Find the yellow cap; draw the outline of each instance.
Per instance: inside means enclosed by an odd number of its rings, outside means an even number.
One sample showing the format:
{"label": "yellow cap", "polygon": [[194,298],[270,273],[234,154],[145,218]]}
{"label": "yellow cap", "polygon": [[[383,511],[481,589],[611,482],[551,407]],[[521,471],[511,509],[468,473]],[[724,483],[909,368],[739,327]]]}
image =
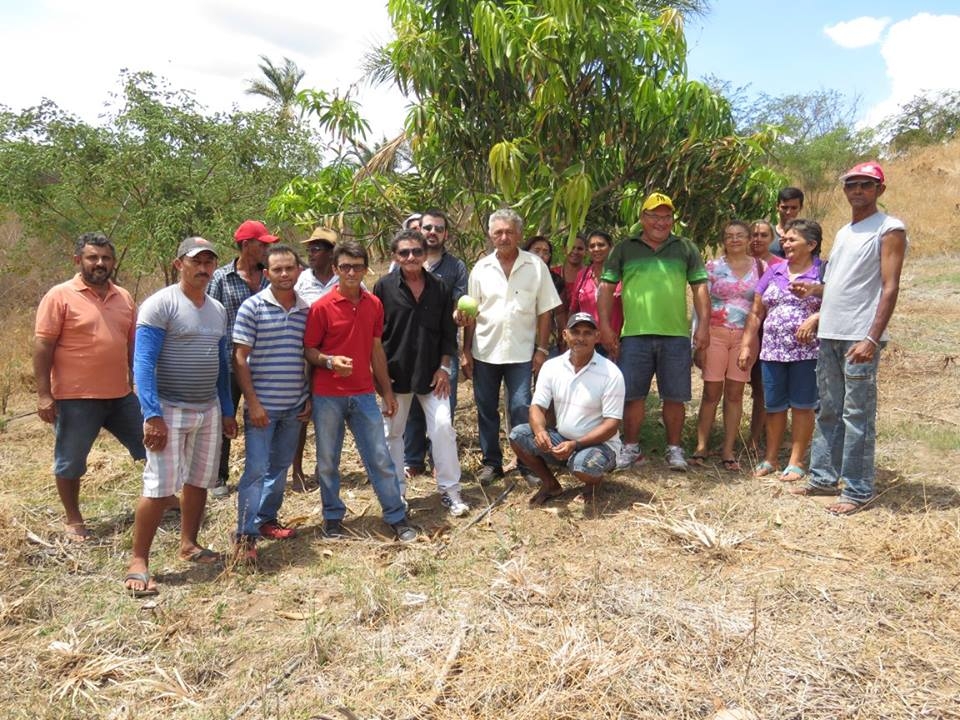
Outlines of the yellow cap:
{"label": "yellow cap", "polygon": [[651,210],[664,205],[675,211],[672,201],[669,197],[664,194],[658,192],[654,192],[647,197],[642,206],[641,211],[644,212]]}

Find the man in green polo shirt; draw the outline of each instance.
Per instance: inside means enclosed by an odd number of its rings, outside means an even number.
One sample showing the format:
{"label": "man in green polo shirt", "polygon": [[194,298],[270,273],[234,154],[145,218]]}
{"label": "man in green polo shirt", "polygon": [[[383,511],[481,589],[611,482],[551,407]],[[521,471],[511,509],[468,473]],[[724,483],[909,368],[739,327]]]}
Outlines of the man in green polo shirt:
{"label": "man in green polo shirt", "polygon": [[[625,378],[626,390],[623,423],[623,443],[617,467],[623,469],[645,461],[638,440],[652,378],[656,375],[667,441],[666,461],[671,470],[686,471],[687,465],[680,442],[685,413],[685,403],[691,399],[691,378],[692,350],[701,351],[708,346],[710,304],[705,267],[697,246],[689,240],[673,235],[674,207],[670,197],[654,192],[644,201],[641,211],[641,237],[627,239],[614,248],[604,266],[598,300],[598,310],[602,343],[613,351]],[[621,282],[624,323],[620,338],[616,337],[610,323],[615,286]],[[690,284],[698,323],[691,343],[686,301],[686,287]]]}

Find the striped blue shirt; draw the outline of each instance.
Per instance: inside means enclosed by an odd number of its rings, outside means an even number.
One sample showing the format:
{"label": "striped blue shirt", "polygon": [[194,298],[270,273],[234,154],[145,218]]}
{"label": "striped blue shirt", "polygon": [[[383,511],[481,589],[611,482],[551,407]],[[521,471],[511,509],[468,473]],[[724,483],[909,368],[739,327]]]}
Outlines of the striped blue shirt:
{"label": "striped blue shirt", "polygon": [[309,307],[308,303],[298,295],[292,308],[288,311],[281,306],[268,287],[241,303],[237,314],[232,337],[234,344],[251,347],[247,360],[257,398],[267,411],[285,411],[302,405],[308,397],[307,368],[303,353],[303,339]]}

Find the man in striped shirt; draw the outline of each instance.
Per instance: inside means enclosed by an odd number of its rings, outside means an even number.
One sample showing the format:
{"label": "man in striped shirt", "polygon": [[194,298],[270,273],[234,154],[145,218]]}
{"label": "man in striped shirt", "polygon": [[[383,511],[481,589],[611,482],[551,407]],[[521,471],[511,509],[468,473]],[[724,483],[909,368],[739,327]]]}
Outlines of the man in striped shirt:
{"label": "man in striped shirt", "polygon": [[266,271],[270,286],[241,303],[233,329],[233,360],[234,376],[244,398],[244,423],[246,443],[245,466],[238,487],[238,521],[236,539],[237,557],[249,563],[257,558],[255,545],[257,538],[287,539],[295,536],[295,531],[279,523],[278,514],[283,498],[287,472],[293,458],[302,425],[309,417],[310,405],[303,349],[303,339],[309,305],[294,289],[300,270],[300,257],[287,245],[272,245],[266,252]]}
{"label": "man in striped shirt", "polygon": [[144,443],[147,454],[142,493],[135,512],[132,555],[124,585],[135,596],[155,595],[158,590],[148,571],[151,546],[164,510],[169,506],[171,497],[182,490],[179,559],[204,564],[220,563],[222,556],[198,544],[198,534],[209,490],[216,480],[222,438],[236,436],[235,410],[230,391],[227,314],[222,304],[204,292],[218,263],[214,245],[201,237],[190,237],[180,244],[174,266],[180,275],[178,283],[160,290],[145,301],[138,316],[133,368],[144,421]]}

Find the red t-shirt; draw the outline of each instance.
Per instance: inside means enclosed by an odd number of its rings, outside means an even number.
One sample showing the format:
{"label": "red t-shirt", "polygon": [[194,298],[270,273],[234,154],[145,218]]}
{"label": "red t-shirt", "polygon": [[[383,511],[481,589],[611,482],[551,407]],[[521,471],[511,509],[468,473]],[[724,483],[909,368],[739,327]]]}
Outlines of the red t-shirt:
{"label": "red t-shirt", "polygon": [[353,373],[346,377],[340,377],[325,367],[314,367],[312,378],[312,392],[317,395],[330,396],[346,396],[373,393],[375,389],[371,365],[373,342],[382,336],[384,321],[383,305],[378,298],[361,288],[359,301],[355,303],[341,294],[338,287],[312,304],[308,316],[304,338],[304,346],[318,349],[322,354],[347,356],[353,359]]}

